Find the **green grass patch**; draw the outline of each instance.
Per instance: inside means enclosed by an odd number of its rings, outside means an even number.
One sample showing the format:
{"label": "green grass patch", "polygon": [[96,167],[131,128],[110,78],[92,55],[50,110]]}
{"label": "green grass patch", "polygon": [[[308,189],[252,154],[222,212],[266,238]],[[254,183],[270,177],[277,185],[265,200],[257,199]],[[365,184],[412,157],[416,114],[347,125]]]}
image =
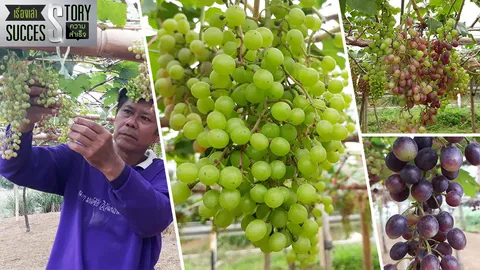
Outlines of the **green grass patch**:
{"label": "green grass patch", "polygon": [[[347,245],[339,245],[335,246],[332,253],[333,259],[332,267],[336,270],[359,269],[363,269],[363,250],[361,244],[349,244]],[[261,253],[250,254],[238,256],[226,255],[221,252],[218,255],[218,260],[222,260],[223,262],[219,268],[221,270],[242,270],[263,269],[265,256]],[[184,259],[185,269],[187,270],[200,269],[210,269],[210,262],[209,253],[205,253],[205,256],[199,259]],[[270,269],[275,270],[288,269],[288,266],[286,258],[286,253],[282,252],[275,252],[277,253],[272,253],[270,259],[271,265]],[[377,251],[375,245],[372,245],[372,261],[376,270],[380,268]],[[318,260],[308,269],[318,269]],[[299,264],[297,269],[301,269]]]}
{"label": "green grass patch", "polygon": [[[472,129],[471,112],[470,108],[447,107],[443,111],[439,111],[436,122],[434,124],[427,127],[427,132],[432,133],[472,133]],[[399,125],[400,108],[385,108],[383,109],[377,109],[378,117],[382,133],[401,133]],[[367,116],[368,133],[379,133],[379,131],[373,108],[369,110]],[[480,104],[476,104],[475,108],[476,122],[477,132],[480,128]],[[411,109],[412,115],[416,116],[420,114],[420,109],[418,108]]]}

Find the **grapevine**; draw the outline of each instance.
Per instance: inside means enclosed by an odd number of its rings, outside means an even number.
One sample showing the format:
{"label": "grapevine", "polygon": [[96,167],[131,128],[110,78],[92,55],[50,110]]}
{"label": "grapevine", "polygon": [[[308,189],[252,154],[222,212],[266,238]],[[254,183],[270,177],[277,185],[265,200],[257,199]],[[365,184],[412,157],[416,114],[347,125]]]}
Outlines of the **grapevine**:
{"label": "grapevine", "polygon": [[[374,105],[387,91],[398,98],[402,107],[400,121],[400,130],[406,132],[426,131],[426,127],[435,122],[438,111],[442,109],[459,95],[463,95],[468,91],[469,75],[462,65],[462,61],[459,55],[459,41],[460,35],[456,28],[456,14],[445,14],[441,7],[434,10],[435,14],[429,14],[425,18],[416,16],[416,11],[404,12],[400,22],[396,21],[395,16],[402,9],[393,7],[387,2],[381,2],[379,6],[376,18],[359,16],[350,19],[354,25],[358,25],[356,41],[360,38],[369,40],[368,46],[360,50],[358,61],[367,74],[360,75],[368,84],[368,97]],[[421,107],[420,115],[413,115],[410,110],[415,106]],[[365,87],[356,86],[358,91],[366,91]]]}
{"label": "grapevine", "polygon": [[[390,217],[385,226],[387,236],[391,239],[403,238],[403,240],[396,243],[390,248],[390,257],[398,263],[385,265],[384,269],[395,270],[400,261],[405,260],[411,261],[408,269],[460,269],[460,264],[452,254],[452,250],[463,250],[467,244],[467,240],[463,232],[459,229],[454,227],[454,219],[448,211],[442,209],[444,202],[451,207],[460,206],[464,192],[462,186],[453,181],[458,175],[463,162],[463,156],[471,164],[476,166],[480,164],[480,144],[473,142],[464,144],[464,137],[449,137],[443,138],[417,137],[413,139],[408,137],[400,137],[395,140],[391,151],[385,160],[385,165],[394,173],[383,181],[392,199],[398,202],[406,201],[411,195],[412,199],[411,206],[401,214],[397,214]],[[465,149],[463,155],[461,149]]]}
{"label": "grapevine", "polygon": [[[176,175],[179,180],[171,184],[175,204],[185,202],[191,195],[191,189],[200,183],[207,187],[198,211],[203,218],[212,218],[216,228],[226,228],[237,219],[241,220],[241,226],[251,243],[266,253],[293,246],[287,255],[289,262],[299,261],[306,265],[314,260],[318,251],[316,236],[322,223],[322,209],[329,214],[333,211],[332,198],[325,193],[325,184],[322,180],[326,173],[339,159],[344,150],[343,142],[355,128],[344,111],[352,101],[352,96],[341,91],[347,83],[348,73],[340,71],[334,58],[310,53],[313,45],[309,40],[321,27],[322,22],[317,15],[306,15],[300,7],[276,0],[271,2],[264,13],[273,15],[255,20],[246,16],[243,7],[230,4],[225,11],[209,17],[208,25],[202,25],[202,33],[193,31],[184,14],[177,14],[172,18],[163,21],[163,27],[158,33],[160,56],[157,60],[160,68],[156,74],[155,91],[163,103],[170,128],[192,141],[194,150],[202,155],[197,163],[184,162],[177,167]],[[309,9],[313,4],[308,1],[301,1],[304,8]]]}

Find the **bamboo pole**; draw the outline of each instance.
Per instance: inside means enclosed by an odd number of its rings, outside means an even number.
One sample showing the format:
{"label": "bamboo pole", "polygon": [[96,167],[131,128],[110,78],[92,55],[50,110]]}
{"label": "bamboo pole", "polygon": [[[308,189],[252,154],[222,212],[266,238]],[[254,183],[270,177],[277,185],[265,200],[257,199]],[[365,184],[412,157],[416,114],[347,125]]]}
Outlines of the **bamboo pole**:
{"label": "bamboo pole", "polygon": [[369,223],[370,219],[367,218],[367,213],[369,205],[368,200],[368,194],[362,193],[359,197],[359,203],[360,221],[362,234],[363,254],[363,270],[373,270],[373,266],[371,252],[370,236],[370,232]]}
{"label": "bamboo pole", "polygon": [[475,117],[476,119],[475,112],[475,105],[474,101],[475,97],[475,94],[473,90],[474,83],[473,78],[472,78],[470,82],[470,95],[471,101],[470,99],[471,106],[471,110],[472,132],[475,133],[476,133],[476,128]]}

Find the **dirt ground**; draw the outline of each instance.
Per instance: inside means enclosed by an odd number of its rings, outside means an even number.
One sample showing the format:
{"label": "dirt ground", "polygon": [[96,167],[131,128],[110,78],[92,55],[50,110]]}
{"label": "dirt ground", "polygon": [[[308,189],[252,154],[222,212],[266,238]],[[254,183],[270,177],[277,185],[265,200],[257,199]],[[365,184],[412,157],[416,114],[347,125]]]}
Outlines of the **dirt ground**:
{"label": "dirt ground", "polygon": [[[464,232],[467,239],[467,245],[465,249],[459,252],[460,260],[463,265],[463,270],[478,270],[478,258],[480,254],[478,250],[478,246],[480,245],[480,233],[472,233]],[[390,258],[388,253],[389,249],[398,241],[392,240],[385,236],[386,243],[387,249],[387,253],[382,253],[383,263],[386,264],[395,262]],[[452,255],[456,256],[455,250]],[[380,228],[378,228],[378,231],[381,232]],[[403,269],[402,267],[398,269]],[[383,248],[380,249],[383,251]]]}
{"label": "dirt ground", "polygon": [[[31,231],[28,233],[25,232],[25,224],[23,215],[17,223],[14,218],[0,218],[0,269],[45,269],[55,237],[59,222],[60,213],[49,213],[45,214],[37,214],[29,216]],[[155,268],[156,269],[176,270],[181,268],[181,266],[175,232],[172,228],[168,228],[169,234],[163,236],[163,245],[160,259]]]}

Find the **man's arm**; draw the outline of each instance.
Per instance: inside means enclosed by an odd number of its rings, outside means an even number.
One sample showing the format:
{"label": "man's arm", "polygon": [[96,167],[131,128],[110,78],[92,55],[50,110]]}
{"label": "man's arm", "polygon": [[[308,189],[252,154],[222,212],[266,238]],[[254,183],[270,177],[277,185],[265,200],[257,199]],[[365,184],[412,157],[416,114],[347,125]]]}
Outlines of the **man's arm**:
{"label": "man's arm", "polygon": [[162,161],[161,169],[151,182],[148,181],[130,166],[126,165],[118,178],[110,181],[109,196],[112,203],[120,213],[124,217],[128,220],[134,231],[138,235],[145,238],[158,235],[169,226],[169,224],[173,221],[167,183],[163,162]]}
{"label": "man's arm", "polygon": [[27,187],[41,191],[63,195],[69,171],[72,167],[70,163],[74,152],[69,149],[66,145],[62,145],[54,147],[32,147],[32,139],[33,135],[31,131],[22,134],[20,148],[17,152],[18,156],[8,160],[0,159],[0,174],[10,181],[18,185]]}

